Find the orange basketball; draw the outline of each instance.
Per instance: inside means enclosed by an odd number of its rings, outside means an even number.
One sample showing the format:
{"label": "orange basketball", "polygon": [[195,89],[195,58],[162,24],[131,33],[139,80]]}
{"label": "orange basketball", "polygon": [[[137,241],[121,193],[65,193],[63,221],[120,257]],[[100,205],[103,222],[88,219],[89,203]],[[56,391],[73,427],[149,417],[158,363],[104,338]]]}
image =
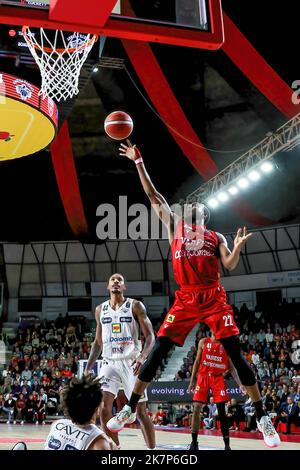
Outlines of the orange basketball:
{"label": "orange basketball", "polygon": [[127,138],[131,133],[133,129],[133,122],[131,117],[126,112],[120,111],[114,111],[107,116],[104,123],[104,128],[107,135],[111,138],[117,140],[122,140]]}

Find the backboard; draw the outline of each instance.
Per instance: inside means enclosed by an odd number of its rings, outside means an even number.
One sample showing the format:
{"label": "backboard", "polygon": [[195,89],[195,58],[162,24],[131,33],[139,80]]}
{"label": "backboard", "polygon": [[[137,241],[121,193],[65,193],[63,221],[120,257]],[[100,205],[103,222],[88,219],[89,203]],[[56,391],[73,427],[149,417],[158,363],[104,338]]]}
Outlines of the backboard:
{"label": "backboard", "polygon": [[[29,0],[0,0],[0,24],[7,25],[41,27],[48,29],[60,29],[66,31],[75,31],[125,39],[162,43],[189,47],[215,50],[220,48],[224,42],[223,18],[221,0],[89,0],[85,2],[78,0],[44,0],[40,2]],[[88,7],[83,7],[84,2]]]}

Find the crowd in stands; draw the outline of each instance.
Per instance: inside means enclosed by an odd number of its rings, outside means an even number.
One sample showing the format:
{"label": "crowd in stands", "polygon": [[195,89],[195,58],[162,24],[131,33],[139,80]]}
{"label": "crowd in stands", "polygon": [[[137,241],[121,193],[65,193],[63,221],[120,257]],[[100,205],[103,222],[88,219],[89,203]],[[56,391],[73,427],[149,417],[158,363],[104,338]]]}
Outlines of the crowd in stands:
{"label": "crowd in stands", "polygon": [[[45,416],[59,414],[59,395],[62,388],[78,372],[78,360],[88,358],[93,336],[87,329],[85,321],[82,317],[65,316],[59,315],[55,321],[47,321],[28,323],[24,321],[20,322],[16,337],[9,340],[8,346],[12,349],[11,361],[5,368],[0,370],[0,412],[8,422],[18,422],[45,423]],[[257,307],[252,311],[244,304],[240,309],[234,308],[235,318],[240,329],[240,340],[245,357],[249,362],[258,380],[266,410],[274,418],[275,426],[282,422],[287,424],[287,433],[291,431],[291,424],[300,425],[300,364],[294,363],[292,354],[300,348],[300,304],[294,302],[290,304],[285,302],[266,311]],[[232,398],[226,407],[231,429],[240,429],[243,422],[246,431],[256,431],[255,413],[250,398],[246,396],[240,404]],[[154,424],[182,426],[189,426],[191,421],[192,406],[179,405],[169,405],[166,410],[161,407],[153,417]],[[200,324],[196,337],[195,344],[190,350],[174,380],[189,380],[197,351],[197,347],[200,339],[209,335],[208,329]],[[212,398],[202,411],[203,425],[208,429],[215,429],[218,417],[216,407]],[[166,314],[165,310],[152,326],[157,333]],[[167,359],[160,367],[157,379],[167,364]]]}
{"label": "crowd in stands", "polygon": [[[300,426],[300,366],[294,358],[293,353],[300,349],[300,303],[294,302],[290,303],[284,302],[269,309],[261,309],[257,307],[253,310],[249,309],[244,303],[240,309],[233,307],[235,318],[240,330],[240,340],[243,352],[254,372],[260,387],[266,409],[274,418],[276,428],[280,422],[287,423],[287,430],[289,434],[292,423]],[[254,410],[250,399],[246,396],[244,405],[236,403],[233,398],[227,407],[232,429],[239,429],[241,422],[246,422],[246,430],[256,430],[256,423]],[[176,374],[174,380],[190,380],[192,369],[196,357],[199,340],[209,335],[209,331],[205,326],[200,325],[196,338],[195,344],[188,353],[180,369]],[[208,428],[214,428],[217,415],[214,416],[215,409],[208,404],[203,416],[204,421]]]}
{"label": "crowd in stands", "polygon": [[83,317],[72,317],[72,322],[68,314],[64,317],[60,314],[55,321],[44,321],[32,324],[22,321],[19,325],[16,337],[9,341],[12,348],[12,355],[9,363],[0,373],[0,413],[4,414],[8,424],[12,422],[17,423],[32,422],[44,424],[46,415],[59,414],[59,394],[61,389],[78,372],[78,360],[88,358],[93,337],[86,332],[85,321]]}

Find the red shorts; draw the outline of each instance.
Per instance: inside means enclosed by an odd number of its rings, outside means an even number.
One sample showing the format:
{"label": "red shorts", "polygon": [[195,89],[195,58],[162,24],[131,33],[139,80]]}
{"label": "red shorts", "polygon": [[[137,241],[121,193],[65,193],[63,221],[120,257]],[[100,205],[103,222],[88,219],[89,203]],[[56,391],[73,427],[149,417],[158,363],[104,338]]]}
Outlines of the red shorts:
{"label": "red shorts", "polygon": [[207,403],[210,390],[211,390],[215,403],[226,402],[230,399],[226,391],[226,386],[225,381],[223,375],[198,374],[197,385],[196,383],[195,392],[192,400],[198,402]]}
{"label": "red shorts", "polygon": [[159,330],[158,336],[166,336],[173,340],[176,344],[182,346],[189,332],[200,322],[206,324],[213,332],[217,340],[239,334],[239,330],[235,323],[232,307],[227,302],[227,298],[225,290],[223,286],[218,286],[208,289],[198,289],[194,287],[186,288],[182,288],[175,293],[175,301]]}

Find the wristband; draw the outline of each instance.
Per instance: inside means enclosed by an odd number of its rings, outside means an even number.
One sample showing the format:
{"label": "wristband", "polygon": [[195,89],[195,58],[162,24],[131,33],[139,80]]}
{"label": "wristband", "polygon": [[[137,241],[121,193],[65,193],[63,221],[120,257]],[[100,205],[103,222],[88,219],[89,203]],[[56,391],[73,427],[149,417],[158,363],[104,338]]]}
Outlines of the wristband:
{"label": "wristband", "polygon": [[134,160],[135,164],[137,165],[143,163],[143,158],[141,157],[137,158],[139,159]]}

